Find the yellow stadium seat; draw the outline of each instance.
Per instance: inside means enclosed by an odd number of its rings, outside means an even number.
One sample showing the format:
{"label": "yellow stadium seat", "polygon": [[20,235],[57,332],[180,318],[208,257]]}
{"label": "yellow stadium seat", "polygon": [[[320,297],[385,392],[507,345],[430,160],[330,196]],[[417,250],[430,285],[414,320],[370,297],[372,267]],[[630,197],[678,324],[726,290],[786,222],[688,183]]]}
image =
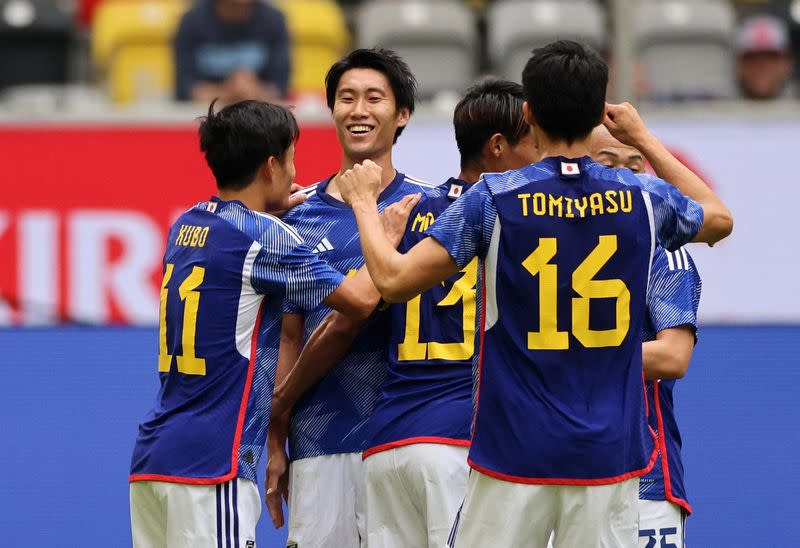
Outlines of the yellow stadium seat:
{"label": "yellow stadium seat", "polygon": [[188,7],[184,0],[107,0],[100,5],[94,18],[92,28],[92,56],[95,66],[105,73],[112,99],[115,103],[124,104],[137,99],[170,96],[174,88],[174,66],[172,40],[181,16]]}
{"label": "yellow stadium seat", "polygon": [[343,14],[338,4],[331,0],[286,0],[278,3],[278,7],[285,13],[289,32],[292,40],[291,53],[292,70],[290,86],[295,93],[324,93],[324,78],[331,65],[343,56],[350,39]]}

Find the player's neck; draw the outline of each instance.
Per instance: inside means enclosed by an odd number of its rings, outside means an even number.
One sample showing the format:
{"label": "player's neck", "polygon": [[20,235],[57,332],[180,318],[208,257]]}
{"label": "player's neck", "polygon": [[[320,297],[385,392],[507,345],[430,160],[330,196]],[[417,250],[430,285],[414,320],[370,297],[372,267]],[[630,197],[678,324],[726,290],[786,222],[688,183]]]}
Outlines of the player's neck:
{"label": "player's neck", "polygon": [[262,212],[266,211],[267,200],[255,184],[251,184],[244,188],[235,190],[229,189],[218,189],[218,195],[221,200],[228,201],[239,201],[248,208],[254,211]]}
{"label": "player's neck", "polygon": [[477,182],[480,178],[481,174],[487,171],[483,169],[479,166],[470,165],[462,168],[458,176],[458,179],[466,182],[471,183]]}
{"label": "player's neck", "polygon": [[347,156],[343,156],[342,163],[339,171],[331,180],[326,189],[328,194],[340,200],[342,199],[339,191],[338,182],[339,176],[358,163],[368,159],[379,165],[382,169],[381,193],[393,181],[396,176],[396,171],[392,163],[391,153],[369,158],[364,158],[354,159]]}
{"label": "player's neck", "polygon": [[553,157],[578,158],[591,155],[590,148],[590,137],[575,141],[570,144],[562,140],[554,140],[540,133],[538,139],[539,150],[541,159]]}

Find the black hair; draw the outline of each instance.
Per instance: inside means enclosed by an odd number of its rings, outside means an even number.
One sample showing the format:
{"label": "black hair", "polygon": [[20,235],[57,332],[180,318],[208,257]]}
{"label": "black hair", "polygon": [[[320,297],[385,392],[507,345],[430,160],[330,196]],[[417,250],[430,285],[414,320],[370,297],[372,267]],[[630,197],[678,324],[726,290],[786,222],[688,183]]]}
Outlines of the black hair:
{"label": "black hair", "polygon": [[523,89],[520,84],[506,80],[489,77],[479,81],[470,87],[455,108],[453,119],[456,143],[461,157],[461,169],[480,157],[484,144],[496,133],[502,134],[511,146],[515,145],[529,129],[524,119],[522,105],[524,100]]}
{"label": "black hair", "polygon": [[253,181],[260,166],[272,155],[282,161],[287,150],[299,137],[299,129],[294,115],[285,107],[256,100],[246,100],[231,104],[214,113],[215,98],[209,107],[207,116],[202,117],[199,129],[200,147],[216,180],[218,188],[237,190],[244,188]]}
{"label": "black hair", "polygon": [[[357,49],[332,65],[325,78],[326,96],[328,108],[332,111],[334,107],[337,87],[342,76],[348,70],[360,68],[373,69],[385,75],[388,79],[394,95],[397,111],[407,107],[410,115],[414,112],[417,89],[417,81],[406,62],[392,50],[380,48]],[[405,127],[398,127],[394,137],[395,143]]]}
{"label": "black hair", "polygon": [[609,68],[597,52],[588,46],[573,41],[561,40],[534,50],[522,73],[522,80],[525,96],[538,126],[550,137],[563,140],[570,144],[589,135],[593,128],[600,123],[605,104]]}

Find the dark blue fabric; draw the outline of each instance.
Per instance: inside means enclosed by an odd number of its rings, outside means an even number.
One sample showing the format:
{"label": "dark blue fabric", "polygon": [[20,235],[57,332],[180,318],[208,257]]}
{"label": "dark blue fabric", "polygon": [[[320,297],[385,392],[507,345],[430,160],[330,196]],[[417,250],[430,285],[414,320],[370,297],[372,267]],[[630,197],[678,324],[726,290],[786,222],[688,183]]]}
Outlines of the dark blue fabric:
{"label": "dark blue fabric", "polygon": [[190,100],[193,85],[202,82],[222,83],[229,74],[238,69],[244,69],[254,72],[264,82],[273,84],[285,95],[288,88],[290,68],[289,38],[284,15],[278,10],[262,1],[253,2],[253,14],[246,23],[232,24],[221,20],[215,13],[212,0],[201,0],[183,16],[174,40],[176,76],[176,96],[178,100]]}

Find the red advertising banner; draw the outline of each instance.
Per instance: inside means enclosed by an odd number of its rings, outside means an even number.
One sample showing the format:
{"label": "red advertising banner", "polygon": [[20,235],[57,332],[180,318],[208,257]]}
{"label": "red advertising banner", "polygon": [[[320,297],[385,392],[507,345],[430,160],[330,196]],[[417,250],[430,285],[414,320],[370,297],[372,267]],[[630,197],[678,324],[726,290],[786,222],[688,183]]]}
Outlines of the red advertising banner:
{"label": "red advertising banner", "polygon": [[[193,204],[215,193],[214,180],[199,149],[196,126],[167,127],[149,126],[107,126],[87,126],[0,128],[0,148],[3,160],[3,200],[0,206],[0,325],[72,322],[95,324],[118,323],[153,324],[157,321],[158,291],[165,234],[173,219]],[[327,126],[303,127],[295,158],[299,183],[308,184],[331,174],[337,169],[340,155],[334,129]]]}

